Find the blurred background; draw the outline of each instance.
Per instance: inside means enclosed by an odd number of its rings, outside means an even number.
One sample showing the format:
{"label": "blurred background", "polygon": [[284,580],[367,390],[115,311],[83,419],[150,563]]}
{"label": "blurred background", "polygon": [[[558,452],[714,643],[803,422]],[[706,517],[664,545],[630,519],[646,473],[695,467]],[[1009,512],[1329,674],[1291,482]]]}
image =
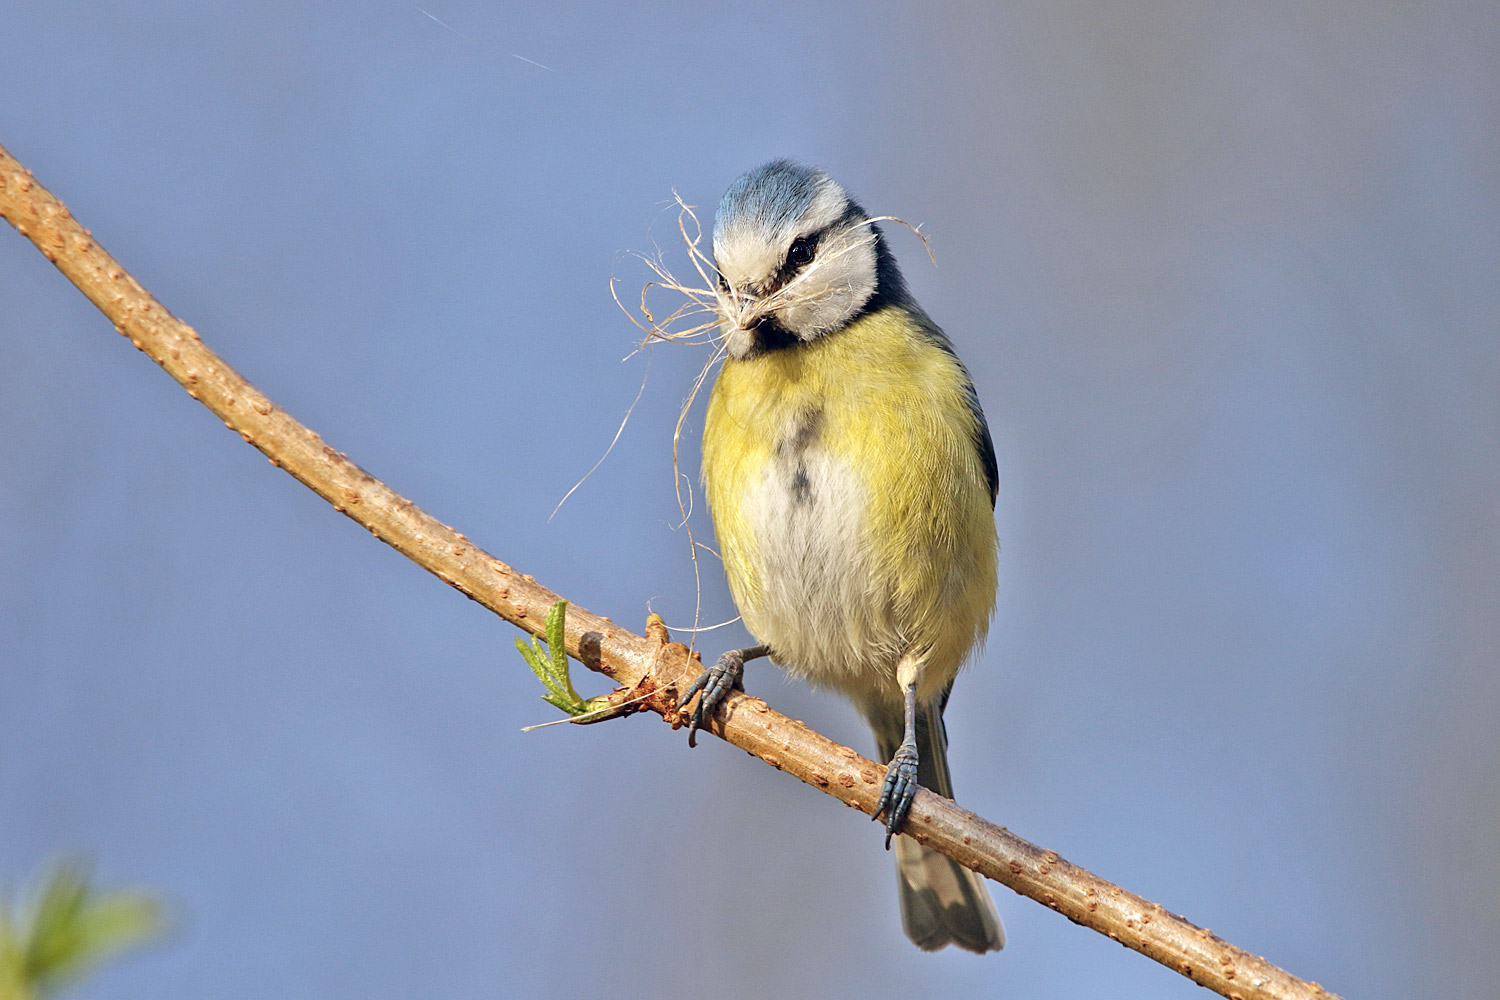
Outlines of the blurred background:
{"label": "blurred background", "polygon": [[[623,251],[662,249],[679,269],[672,190],[706,215],[736,174],[782,154],[825,166],[873,211],[924,224],[937,266],[904,230],[889,231],[912,286],[972,369],[1000,453],[1001,598],[988,646],[960,680],[948,716],[959,801],[995,821],[1349,998],[1488,995],[1500,961],[1500,13],[1491,3],[1021,4],[520,5],[454,0],[359,3],[12,2],[0,33],[0,138],[151,291],[278,403],[435,515],[581,605],[639,627],[650,607],[679,627],[693,623],[695,583],[672,492],[671,428],[703,351],[658,346],[643,397],[614,452],[549,523],[548,513],[607,447],[648,366],[609,286],[632,298],[648,273]],[[29,244],[4,228],[0,240],[0,880],[10,885],[64,851],[94,857],[101,882],[153,886],[173,901],[177,931],[165,945],[105,970],[81,995],[104,997],[858,996],[1197,997],[1190,982],[996,885],[1010,943],[1003,955],[921,954],[901,937],[891,861],[870,821],[713,739],[698,748],[650,719],[519,732],[556,716],[511,645],[518,633],[384,547],[242,443],[129,345]],[[759,663],[747,675],[753,693],[866,753],[871,741],[850,708]],[[703,621],[734,615],[718,567],[704,563]],[[683,466],[695,480],[702,400],[689,420]],[[708,652],[746,643],[737,625],[702,636]]]}

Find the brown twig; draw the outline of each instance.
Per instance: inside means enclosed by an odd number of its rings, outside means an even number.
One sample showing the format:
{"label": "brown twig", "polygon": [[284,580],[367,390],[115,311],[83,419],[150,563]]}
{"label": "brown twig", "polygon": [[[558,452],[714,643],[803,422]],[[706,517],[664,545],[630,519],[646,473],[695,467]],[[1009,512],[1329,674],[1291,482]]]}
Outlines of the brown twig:
{"label": "brown twig", "polygon": [[[533,634],[542,635],[547,611],[559,596],[484,551],[363,470],[279,408],[202,343],[196,332],[158,304],[16,160],[0,147],[0,214],[28,239],[133,343],[246,441],[374,535],[494,613]],[[1040,848],[926,790],[919,790],[905,832],[961,863],[1157,961],[1228,998],[1306,1000],[1333,996],[1175,915]],[[710,728],[718,736],[868,814],[876,802],[885,768],[768,708],[761,700],[736,693]],[[676,692],[702,665],[656,621],[639,636],[573,604],[567,617],[567,653],[608,676],[675,727],[681,724],[675,705]]]}

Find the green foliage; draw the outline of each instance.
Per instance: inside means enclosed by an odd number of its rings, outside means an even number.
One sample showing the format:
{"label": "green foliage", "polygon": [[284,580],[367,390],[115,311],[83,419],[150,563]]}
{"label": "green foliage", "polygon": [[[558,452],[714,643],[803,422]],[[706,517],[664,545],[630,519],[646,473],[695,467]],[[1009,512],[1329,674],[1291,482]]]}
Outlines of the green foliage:
{"label": "green foliage", "polygon": [[108,959],[160,936],[166,923],[159,902],[145,893],[125,891],[101,892],[90,886],[87,866],[76,862],[63,862],[54,867],[27,901],[0,903],[0,1000],[38,1000],[74,981]]}
{"label": "green foliage", "polygon": [[534,637],[516,639],[517,649],[535,674],[548,690],[541,698],[571,716],[575,717],[595,712],[608,705],[607,697],[585,699],[578,694],[571,681],[569,662],[565,646],[566,601],[558,601],[548,612],[545,627],[547,638],[544,644]]}

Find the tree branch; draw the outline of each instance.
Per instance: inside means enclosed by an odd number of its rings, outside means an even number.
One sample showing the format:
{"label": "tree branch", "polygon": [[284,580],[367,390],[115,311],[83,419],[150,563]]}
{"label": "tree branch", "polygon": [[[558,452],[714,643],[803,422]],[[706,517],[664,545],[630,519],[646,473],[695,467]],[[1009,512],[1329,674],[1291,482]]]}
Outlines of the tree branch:
{"label": "tree branch", "polygon": [[[0,147],[0,214],[28,239],[134,344],[248,443],[381,540],[494,613],[534,635],[543,635],[547,611],[560,597],[478,547],[363,470],[277,406],[202,343],[197,333],[152,298],[16,160]],[[1204,986],[1235,1000],[1326,1000],[1333,995],[1100,878],[925,789],[919,789],[904,832],[974,870],[1161,963]],[[885,768],[770,709],[763,700],[735,693],[709,731],[865,813],[873,811]],[[675,695],[702,667],[656,620],[639,636],[573,604],[567,616],[566,651],[585,665],[614,679],[638,704],[680,727]]]}

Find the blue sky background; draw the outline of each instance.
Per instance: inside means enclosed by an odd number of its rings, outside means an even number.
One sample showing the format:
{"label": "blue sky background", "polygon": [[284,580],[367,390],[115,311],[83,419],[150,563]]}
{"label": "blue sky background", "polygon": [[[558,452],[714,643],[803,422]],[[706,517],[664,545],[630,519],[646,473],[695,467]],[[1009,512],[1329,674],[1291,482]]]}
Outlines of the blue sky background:
{"label": "blue sky background", "polygon": [[[1485,996],[1500,962],[1500,13],[1490,4],[974,4],[553,5],[22,1],[6,8],[0,39],[0,138],[146,286],[270,396],[364,466],[491,551],[592,610],[640,625],[650,605],[678,625],[692,621],[695,585],[672,494],[670,428],[702,352],[658,348],[643,399],[613,455],[549,524],[547,514],[606,447],[646,368],[608,282],[630,294],[647,276],[622,250],[673,249],[671,191],[708,210],[738,172],[785,154],[826,166],[873,210],[924,224],[938,263],[899,230],[892,239],[916,293],[973,370],[1000,454],[1001,594],[989,645],[959,683],[948,717],[961,803],[1347,997]],[[1011,945],[999,956],[917,953],[900,934],[891,861],[868,820],[713,739],[698,749],[651,720],[519,732],[554,715],[511,647],[516,631],[419,571],[267,463],[134,351],[27,243],[5,230],[0,242],[0,882],[11,884],[64,851],[93,856],[105,882],[153,885],[174,901],[178,931],[164,946],[106,970],[83,997],[902,996],[1197,997],[1189,982],[996,886]],[[747,683],[780,709],[868,752],[853,711],[755,664]],[[720,574],[706,565],[704,619],[733,615]],[[743,642],[738,627],[705,635],[710,651]]]}

